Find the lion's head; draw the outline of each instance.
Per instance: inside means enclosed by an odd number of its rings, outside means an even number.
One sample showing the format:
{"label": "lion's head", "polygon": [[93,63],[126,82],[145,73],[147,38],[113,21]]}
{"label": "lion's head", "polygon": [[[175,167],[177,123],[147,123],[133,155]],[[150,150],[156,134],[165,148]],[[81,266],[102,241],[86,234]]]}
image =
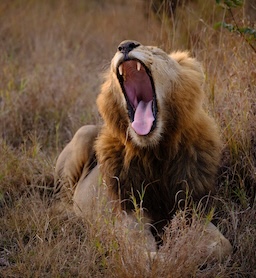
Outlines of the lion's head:
{"label": "lion's head", "polygon": [[[122,135],[123,140],[127,140],[128,134],[135,145],[142,147],[156,145],[167,130],[169,134],[171,128],[175,134],[175,130],[181,130],[178,125],[182,125],[183,128],[190,124],[190,120],[200,114],[201,109],[202,95],[201,87],[203,75],[199,64],[185,52],[177,52],[169,55],[159,48],[151,46],[144,46],[138,42],[134,41],[123,41],[118,47],[117,51],[111,62],[111,67],[97,101],[99,110],[106,124],[112,127],[113,131],[117,132],[119,137]],[[114,113],[108,113],[113,109]]]}

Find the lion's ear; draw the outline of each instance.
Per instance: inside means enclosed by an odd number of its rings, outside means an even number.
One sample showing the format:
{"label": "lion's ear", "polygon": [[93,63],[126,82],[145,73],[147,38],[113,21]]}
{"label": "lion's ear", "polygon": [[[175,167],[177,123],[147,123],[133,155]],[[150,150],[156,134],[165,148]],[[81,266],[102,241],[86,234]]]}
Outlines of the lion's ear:
{"label": "lion's ear", "polygon": [[177,51],[170,53],[169,57],[170,56],[172,59],[176,60],[179,64],[181,64],[188,59],[193,59],[190,56],[189,52],[187,51]]}
{"label": "lion's ear", "polygon": [[194,58],[190,57],[190,56],[189,52],[185,52],[177,51],[178,52],[174,52],[169,55],[173,60],[177,61],[180,65],[188,70],[192,70],[192,71],[196,72],[201,75],[202,80],[203,80],[204,76],[201,64]]}

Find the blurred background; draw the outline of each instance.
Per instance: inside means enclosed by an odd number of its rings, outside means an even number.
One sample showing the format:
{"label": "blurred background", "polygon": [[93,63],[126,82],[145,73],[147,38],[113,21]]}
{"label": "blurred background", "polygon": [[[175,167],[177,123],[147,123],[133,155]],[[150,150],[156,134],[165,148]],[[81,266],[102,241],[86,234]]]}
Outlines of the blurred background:
{"label": "blurred background", "polygon": [[[103,74],[108,68],[119,43],[126,39],[134,39],[146,45],[155,45],[166,51],[187,50],[202,63],[205,73],[205,109],[216,119],[223,142],[223,156],[217,183],[221,205],[221,217],[227,220],[221,222],[221,228],[232,243],[235,251],[233,257],[223,265],[214,267],[195,277],[252,277],[256,277],[256,241],[255,237],[256,227],[255,199],[256,177],[256,38],[255,24],[256,20],[255,0],[112,0],[0,0],[0,210],[0,273],[5,277],[31,277],[32,273],[37,277],[111,277],[137,277],[131,268],[126,269],[110,260],[93,240],[87,238],[86,228],[78,221],[50,210],[54,194],[54,167],[57,156],[79,127],[85,124],[101,123],[95,103],[103,78]],[[80,248],[83,235],[91,243],[90,248]],[[120,271],[115,276],[107,266],[101,267],[107,258],[109,265]],[[64,224],[68,226],[66,233],[61,232]],[[159,263],[159,271],[164,267]],[[152,274],[146,273],[147,278]]]}

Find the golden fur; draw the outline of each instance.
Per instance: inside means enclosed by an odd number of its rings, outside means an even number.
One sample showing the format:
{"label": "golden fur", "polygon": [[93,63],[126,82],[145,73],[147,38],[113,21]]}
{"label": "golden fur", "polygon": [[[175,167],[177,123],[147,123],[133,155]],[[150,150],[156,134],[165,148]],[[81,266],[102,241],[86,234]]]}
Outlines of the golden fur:
{"label": "golden fur", "polygon": [[[203,76],[199,63],[194,59],[189,57],[188,53],[178,52],[168,55],[157,47],[139,46],[129,53],[131,59],[138,59],[145,64],[152,74],[155,86],[158,109],[156,128],[146,136],[139,136],[131,127],[131,123],[128,117],[126,104],[116,73],[116,67],[122,57],[118,51],[112,61],[111,68],[102,87],[102,91],[97,100],[98,109],[104,120],[104,125],[96,143],[96,152],[102,175],[106,183],[116,195],[121,197],[123,208],[129,210],[133,210],[133,205],[130,201],[131,194],[134,194],[139,204],[142,186],[145,190],[143,205],[155,224],[157,222],[161,229],[172,216],[176,209],[177,198],[184,198],[184,193],[188,188],[195,201],[199,201],[204,196],[214,191],[215,178],[219,162],[220,146],[220,140],[216,126],[212,119],[206,114],[202,107],[203,93],[201,86],[203,81]],[[112,106],[115,110],[110,113]]]}
{"label": "golden fur", "polygon": [[[155,236],[162,233],[163,228],[172,218],[176,210],[182,206],[182,202],[188,193],[192,198],[194,202],[198,202],[205,196],[214,193],[216,172],[218,167],[221,144],[215,123],[202,108],[203,94],[202,88],[203,76],[200,64],[186,52],[176,52],[169,55],[157,47],[144,46],[134,41],[126,41],[121,43],[113,59],[97,100],[97,105],[104,122],[103,127],[88,126],[82,127],[60,155],[56,167],[57,178],[67,187],[74,190],[74,204],[77,212],[87,217],[92,212],[96,197],[101,195],[116,208],[121,204],[121,210],[125,210],[128,214],[132,214],[138,204],[143,208],[146,218],[145,222],[150,222],[153,228],[152,232]],[[231,248],[229,243],[218,231],[216,237],[221,238],[229,253]]]}

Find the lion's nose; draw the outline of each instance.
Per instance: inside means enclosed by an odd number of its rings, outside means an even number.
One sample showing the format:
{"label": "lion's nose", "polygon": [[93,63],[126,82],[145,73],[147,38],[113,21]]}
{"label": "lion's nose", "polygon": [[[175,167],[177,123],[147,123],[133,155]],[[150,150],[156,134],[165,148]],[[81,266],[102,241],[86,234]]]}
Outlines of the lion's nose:
{"label": "lion's nose", "polygon": [[140,44],[139,42],[135,41],[126,40],[126,41],[121,42],[118,47],[118,51],[119,51],[126,55],[127,54],[135,48],[139,46]]}

